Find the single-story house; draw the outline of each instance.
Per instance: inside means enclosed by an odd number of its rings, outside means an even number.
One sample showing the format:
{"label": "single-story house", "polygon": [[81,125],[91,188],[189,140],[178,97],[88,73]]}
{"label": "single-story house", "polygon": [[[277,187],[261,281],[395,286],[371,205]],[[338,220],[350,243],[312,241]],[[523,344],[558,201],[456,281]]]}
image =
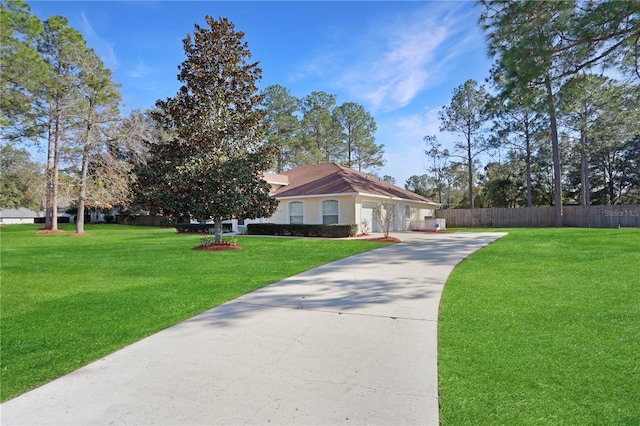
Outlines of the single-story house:
{"label": "single-story house", "polygon": [[272,223],[303,224],[358,224],[360,232],[378,232],[383,231],[375,219],[374,209],[383,203],[395,205],[395,214],[390,230],[395,231],[410,230],[411,221],[424,221],[435,216],[435,209],[440,208],[439,204],[410,191],[355,170],[336,163],[325,163],[299,167],[277,174],[265,174],[265,180],[271,184],[273,196],[279,201],[279,206],[273,216],[267,220]]}
{"label": "single-story house", "polygon": [[16,209],[0,209],[0,224],[34,224],[36,218],[43,217],[42,213],[36,212],[32,210],[25,208],[20,208]]}

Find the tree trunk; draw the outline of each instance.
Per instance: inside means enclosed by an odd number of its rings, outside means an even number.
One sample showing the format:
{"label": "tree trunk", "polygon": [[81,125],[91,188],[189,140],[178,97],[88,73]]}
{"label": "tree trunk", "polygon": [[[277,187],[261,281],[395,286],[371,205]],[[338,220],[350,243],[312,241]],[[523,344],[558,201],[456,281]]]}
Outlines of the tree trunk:
{"label": "tree trunk", "polygon": [[470,208],[474,210],[474,206],[473,183],[473,168],[471,150],[471,141],[469,138],[467,145],[467,150],[468,172],[468,178],[469,192]]}
{"label": "tree trunk", "polygon": [[283,149],[279,147],[277,155],[276,169],[276,173],[282,173],[283,169]]}
{"label": "tree trunk", "polygon": [[214,220],[214,227],[215,239],[213,243],[218,244],[222,243],[222,220],[217,218],[215,219]]}
{"label": "tree trunk", "polygon": [[589,170],[587,147],[586,133],[585,129],[582,129],[581,134],[581,202],[582,206],[590,206],[590,193]]}
{"label": "tree trunk", "polygon": [[553,92],[549,75],[545,75],[545,83],[547,94],[547,98],[550,120],[550,128],[552,145],[553,161],[554,183],[554,203],[555,225],[557,227],[563,227],[563,218],[562,199],[561,170],[558,135],[557,130],[556,111]]}
{"label": "tree trunk", "polygon": [[58,220],[57,216],[58,204],[59,182],[59,173],[60,151],[60,137],[59,133],[60,129],[59,120],[56,120],[56,128],[54,138],[54,163],[53,167],[52,190],[51,211],[52,209],[51,226],[50,230],[58,230]]}
{"label": "tree trunk", "polygon": [[531,180],[532,182],[531,175],[531,141],[530,139],[531,137],[528,132],[526,135],[526,174],[527,196],[527,207],[532,208],[532,195]]}
{"label": "tree trunk", "polygon": [[58,221],[57,217],[58,203],[59,181],[60,146],[62,110],[60,94],[57,94],[55,102],[54,127],[53,138],[53,166],[51,184],[51,198],[50,202],[51,210],[51,221],[49,229],[54,231],[58,229]]}
{"label": "tree trunk", "polygon": [[616,195],[614,179],[613,166],[613,159],[610,153],[607,157],[607,163],[604,170],[605,182],[605,187],[607,188],[608,198],[609,198],[608,202],[611,206],[616,204]]}
{"label": "tree trunk", "polygon": [[86,192],[88,173],[89,158],[90,134],[90,128],[88,128],[85,142],[83,152],[80,187],[78,202],[78,209],[76,221],[76,233],[80,234],[85,232],[84,224],[85,206]]}
{"label": "tree trunk", "polygon": [[45,211],[45,229],[51,229],[52,225],[53,209],[52,211],[53,202],[52,204],[53,190],[53,160],[54,156],[53,129],[53,120],[50,115],[48,123],[48,149],[47,154],[46,177]]}

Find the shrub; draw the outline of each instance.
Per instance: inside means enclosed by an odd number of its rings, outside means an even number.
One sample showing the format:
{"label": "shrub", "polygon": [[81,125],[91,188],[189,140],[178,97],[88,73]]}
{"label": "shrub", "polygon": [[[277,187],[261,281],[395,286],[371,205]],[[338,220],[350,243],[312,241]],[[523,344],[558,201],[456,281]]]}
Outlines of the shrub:
{"label": "shrub", "polygon": [[286,236],[309,237],[343,237],[356,236],[358,226],[354,224],[333,224],[329,225],[301,224],[283,224],[261,223],[247,224],[248,233],[252,235],[277,235]]}
{"label": "shrub", "polygon": [[[215,235],[209,234],[200,237],[200,246],[207,247],[215,244]],[[228,236],[230,237],[223,237],[221,244],[233,246],[237,246],[237,238]]]}
{"label": "shrub", "polygon": [[[212,224],[196,223],[198,224],[184,223],[179,223],[175,225],[175,227],[178,233],[214,233],[214,225]],[[232,225],[223,223],[223,232],[232,232]]]}
{"label": "shrub", "polygon": [[202,236],[200,239],[200,246],[205,247],[211,246],[211,245],[215,244],[215,236],[210,234],[208,235]]}
{"label": "shrub", "polygon": [[236,246],[238,245],[238,241],[237,238],[230,236],[224,236],[226,237],[222,237],[222,243],[228,245],[232,246]]}

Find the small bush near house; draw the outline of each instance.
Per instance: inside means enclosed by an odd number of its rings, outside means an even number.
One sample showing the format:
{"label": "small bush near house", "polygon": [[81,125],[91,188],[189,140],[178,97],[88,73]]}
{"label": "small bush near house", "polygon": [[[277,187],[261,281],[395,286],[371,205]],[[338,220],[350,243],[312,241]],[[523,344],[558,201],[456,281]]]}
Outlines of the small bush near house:
{"label": "small bush near house", "polygon": [[356,224],[339,224],[325,225],[303,224],[282,224],[263,223],[259,224],[251,224],[247,225],[247,230],[250,235],[274,235],[285,236],[308,237],[352,237],[356,235],[358,228]]}

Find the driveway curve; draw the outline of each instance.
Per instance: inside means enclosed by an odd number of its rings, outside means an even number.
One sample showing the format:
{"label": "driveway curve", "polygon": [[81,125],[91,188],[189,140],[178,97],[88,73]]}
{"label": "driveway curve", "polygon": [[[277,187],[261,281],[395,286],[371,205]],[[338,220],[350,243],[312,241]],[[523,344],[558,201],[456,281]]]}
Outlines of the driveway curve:
{"label": "driveway curve", "polygon": [[312,424],[387,424],[438,425],[437,324],[439,303],[444,284],[454,266],[475,251],[501,237],[505,233],[395,233],[402,243],[343,259],[289,278],[231,301],[144,339],[72,373],[1,405],[2,425],[107,425]]}

